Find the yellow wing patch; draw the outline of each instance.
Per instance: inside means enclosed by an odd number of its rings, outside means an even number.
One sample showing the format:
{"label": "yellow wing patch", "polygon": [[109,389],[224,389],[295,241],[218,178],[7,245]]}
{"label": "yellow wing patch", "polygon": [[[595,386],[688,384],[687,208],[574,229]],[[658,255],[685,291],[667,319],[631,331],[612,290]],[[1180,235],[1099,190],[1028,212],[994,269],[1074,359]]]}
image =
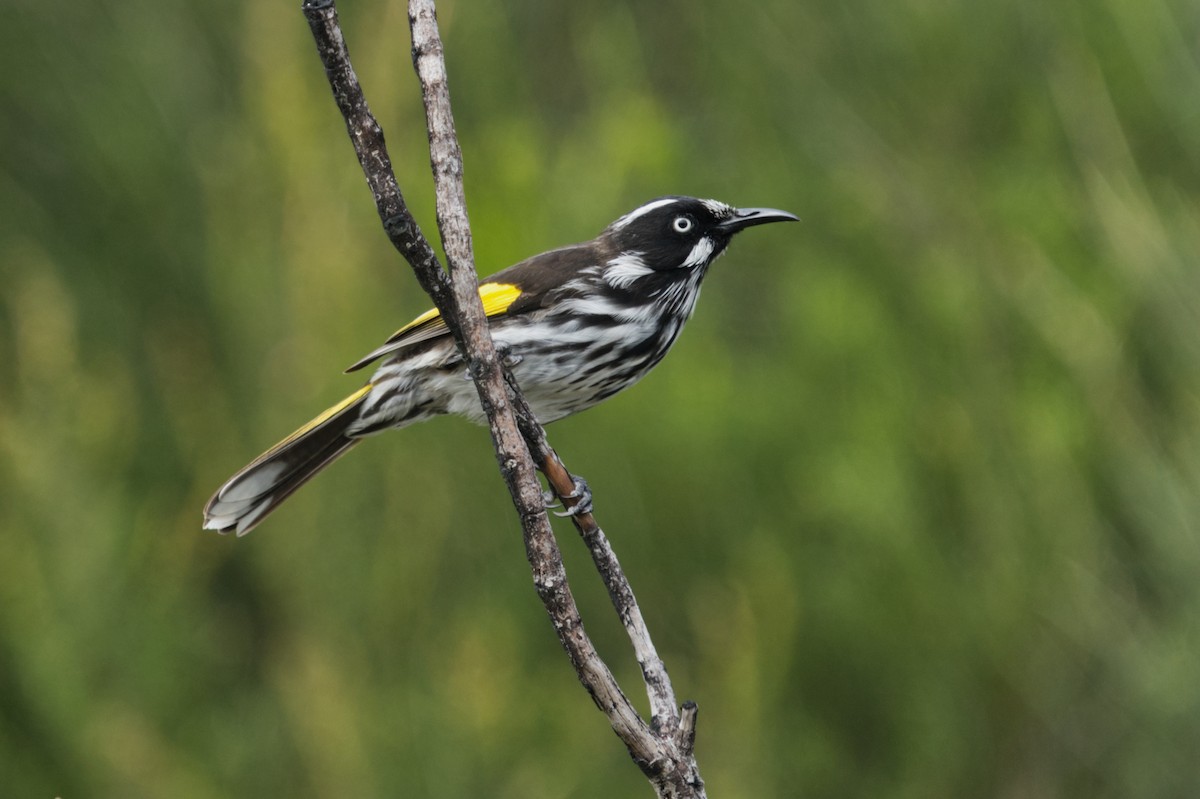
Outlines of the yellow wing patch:
{"label": "yellow wing patch", "polygon": [[490,317],[503,313],[523,294],[522,290],[513,284],[493,283],[486,283],[479,286],[480,295],[486,315]]}
{"label": "yellow wing patch", "polygon": [[[351,372],[361,368],[383,356],[408,345],[438,337],[448,332],[448,327],[437,309],[431,309],[404,326],[394,334],[381,346],[350,367],[346,372]],[[487,318],[503,315],[524,292],[514,284],[502,283],[484,283],[479,286],[479,293]]]}
{"label": "yellow wing patch", "polygon": [[[523,292],[513,284],[491,283],[484,283],[479,286],[479,292],[486,316],[491,317],[504,313]],[[395,340],[410,331],[436,320],[440,321],[442,314],[435,308],[424,313],[395,333],[390,340]]]}

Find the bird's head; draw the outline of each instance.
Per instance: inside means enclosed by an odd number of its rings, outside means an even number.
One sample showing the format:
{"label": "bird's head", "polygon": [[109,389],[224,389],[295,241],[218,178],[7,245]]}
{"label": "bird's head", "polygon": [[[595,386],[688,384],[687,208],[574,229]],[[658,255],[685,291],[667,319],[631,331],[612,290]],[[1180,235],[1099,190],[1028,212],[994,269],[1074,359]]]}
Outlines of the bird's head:
{"label": "bird's head", "polygon": [[734,235],[747,227],[773,222],[798,221],[798,217],[780,210],[765,208],[738,209],[718,201],[677,196],[654,199],[626,214],[611,224],[602,235],[614,250],[626,258],[636,258],[644,268],[659,272],[681,269],[704,271],[725,249]]}

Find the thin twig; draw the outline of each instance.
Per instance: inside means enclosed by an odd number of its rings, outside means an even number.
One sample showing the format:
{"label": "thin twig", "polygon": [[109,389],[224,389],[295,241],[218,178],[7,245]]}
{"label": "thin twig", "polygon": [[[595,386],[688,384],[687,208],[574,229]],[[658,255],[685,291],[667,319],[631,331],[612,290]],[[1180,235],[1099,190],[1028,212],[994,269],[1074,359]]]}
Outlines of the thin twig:
{"label": "thin twig", "polygon": [[[612,603],[629,637],[641,670],[651,708],[651,726],[655,731],[672,728],[678,724],[677,703],[667,670],[654,645],[631,587],[605,535],[591,512],[573,514],[571,518],[592,555],[593,561],[606,586]],[[522,397],[516,408],[518,423],[536,461],[551,488],[569,511],[578,499],[570,496],[574,490],[574,479],[546,438],[545,432]],[[519,387],[510,380],[514,393],[519,395]]]}
{"label": "thin twig", "polygon": [[450,283],[439,263],[435,251],[424,236],[408,208],[394,174],[381,127],[370,110],[350,60],[348,50],[338,22],[334,0],[305,0],[303,7],[337,105],[341,113],[389,240],[410,264],[420,284],[443,315],[452,307]]}
{"label": "thin twig", "polygon": [[409,15],[413,38],[413,58],[426,106],[431,161],[437,192],[438,225],[451,270],[449,279],[408,210],[394,176],[380,128],[371,113],[351,65],[333,0],[305,0],[303,7],[335,97],[390,240],[411,265],[453,333],[477,387],[503,475],[519,515],[536,589],[579,678],[661,797],[704,797],[704,787],[694,760],[695,704],[687,703],[680,717],[666,671],[654,648],[632,592],[610,546],[590,513],[575,518],[634,646],[652,706],[652,726],[641,719],[586,635],[545,509],[535,469],[535,459],[556,494],[571,508],[574,481],[545,438],[545,433],[497,357],[478,292],[462,182],[462,159],[454,128],[433,0],[410,0]]}

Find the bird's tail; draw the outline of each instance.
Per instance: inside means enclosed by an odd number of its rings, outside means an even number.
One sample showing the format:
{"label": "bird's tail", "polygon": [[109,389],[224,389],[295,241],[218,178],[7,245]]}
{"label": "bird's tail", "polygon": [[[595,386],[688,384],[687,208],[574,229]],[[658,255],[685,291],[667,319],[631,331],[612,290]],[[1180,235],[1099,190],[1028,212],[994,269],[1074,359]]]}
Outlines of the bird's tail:
{"label": "bird's tail", "polygon": [[358,419],[359,407],[373,386],[369,384],[327,410],[260,456],[225,482],[204,507],[204,528],[226,533],[234,530],[239,537],[246,534],[297,489],[333,461],[362,439],[346,435],[347,428]]}

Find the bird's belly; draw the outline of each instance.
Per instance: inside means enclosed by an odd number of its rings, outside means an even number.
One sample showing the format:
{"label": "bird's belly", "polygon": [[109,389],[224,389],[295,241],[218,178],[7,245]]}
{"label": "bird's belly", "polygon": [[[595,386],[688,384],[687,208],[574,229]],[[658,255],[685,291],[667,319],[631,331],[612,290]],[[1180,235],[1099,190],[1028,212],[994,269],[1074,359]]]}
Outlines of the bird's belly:
{"label": "bird's belly", "polygon": [[[540,422],[548,423],[587,409],[636,383],[663,357],[678,333],[680,324],[672,320],[665,324],[624,322],[618,324],[565,326],[544,322],[492,331],[496,345]],[[479,420],[482,414],[475,397],[450,411]]]}

